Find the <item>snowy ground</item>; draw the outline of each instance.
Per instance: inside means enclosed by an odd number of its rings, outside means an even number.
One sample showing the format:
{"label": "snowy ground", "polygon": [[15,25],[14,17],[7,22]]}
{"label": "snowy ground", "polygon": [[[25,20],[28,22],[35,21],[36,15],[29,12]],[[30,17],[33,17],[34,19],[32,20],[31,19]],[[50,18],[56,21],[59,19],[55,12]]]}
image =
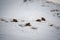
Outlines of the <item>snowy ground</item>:
{"label": "snowy ground", "polygon": [[[0,9],[0,40],[60,40],[60,4],[58,4],[44,0],[29,0],[25,2],[22,0],[0,0],[0,6],[1,4]],[[44,17],[46,20],[47,21],[38,22],[35,20],[40,19],[42,18],[40,17]],[[15,19],[14,18],[18,20],[18,22],[12,22],[11,23],[12,19]],[[25,26],[26,23],[30,23],[32,25],[30,26]],[[32,28],[33,27],[35,28]]]}

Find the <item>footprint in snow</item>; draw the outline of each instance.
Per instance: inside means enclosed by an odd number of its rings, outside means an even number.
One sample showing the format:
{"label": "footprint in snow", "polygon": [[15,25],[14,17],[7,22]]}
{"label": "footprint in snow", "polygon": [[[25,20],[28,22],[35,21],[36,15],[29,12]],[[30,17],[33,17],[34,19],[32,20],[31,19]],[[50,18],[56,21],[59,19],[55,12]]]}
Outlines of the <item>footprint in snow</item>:
{"label": "footprint in snow", "polygon": [[8,22],[8,21],[2,18],[1,17],[0,21],[7,22]]}

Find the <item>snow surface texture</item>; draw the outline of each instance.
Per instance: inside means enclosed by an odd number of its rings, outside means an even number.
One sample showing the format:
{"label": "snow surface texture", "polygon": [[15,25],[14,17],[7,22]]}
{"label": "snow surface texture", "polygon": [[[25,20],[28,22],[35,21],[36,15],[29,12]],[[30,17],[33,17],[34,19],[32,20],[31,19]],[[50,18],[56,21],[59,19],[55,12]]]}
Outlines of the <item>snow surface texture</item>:
{"label": "snow surface texture", "polygon": [[52,2],[60,4],[60,0],[46,0],[48,1],[52,1]]}
{"label": "snow surface texture", "polygon": [[[1,4],[0,9],[0,40],[60,40],[60,4],[58,4],[44,0],[24,0],[26,1],[22,0],[0,0],[0,6]],[[45,19],[45,21],[35,21],[38,19],[42,20],[41,19],[43,16]],[[12,20],[15,19],[17,20]],[[25,24],[28,23],[30,24]]]}

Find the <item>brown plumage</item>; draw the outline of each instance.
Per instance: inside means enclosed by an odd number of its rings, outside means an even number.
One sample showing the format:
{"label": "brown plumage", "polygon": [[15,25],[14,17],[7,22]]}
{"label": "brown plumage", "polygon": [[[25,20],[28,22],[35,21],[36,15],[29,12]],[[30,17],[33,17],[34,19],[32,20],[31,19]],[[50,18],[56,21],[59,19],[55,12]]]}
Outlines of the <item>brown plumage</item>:
{"label": "brown plumage", "polygon": [[13,19],[12,22],[18,22],[18,20],[17,19]]}
{"label": "brown plumage", "polygon": [[38,22],[41,22],[41,20],[39,19],[35,20]]}
{"label": "brown plumage", "polygon": [[46,21],[46,20],[43,16],[41,19],[42,21]]}
{"label": "brown plumage", "polygon": [[31,26],[31,24],[30,23],[26,23],[25,26]]}

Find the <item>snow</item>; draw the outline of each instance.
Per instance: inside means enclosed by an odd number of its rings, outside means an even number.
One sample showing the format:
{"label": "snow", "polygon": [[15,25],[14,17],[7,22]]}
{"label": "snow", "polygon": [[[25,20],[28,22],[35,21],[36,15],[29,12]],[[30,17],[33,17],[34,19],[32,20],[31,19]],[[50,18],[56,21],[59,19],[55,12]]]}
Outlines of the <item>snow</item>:
{"label": "snow", "polygon": [[[24,3],[23,0],[0,0],[0,4],[1,2],[0,6],[1,4],[0,11],[1,9],[0,13],[1,11],[0,16],[0,40],[60,40],[60,17],[59,19],[60,14],[60,4],[57,4],[52,2],[46,3],[48,1],[44,0],[33,0],[29,1],[29,0],[28,1]],[[42,18],[40,17],[44,17],[46,20],[47,21],[38,22],[35,20],[40,19]],[[23,26],[27,23],[31,23],[32,26]],[[12,22],[11,23],[12,19],[15,19],[14,18],[18,20],[18,22]],[[53,12],[50,11],[54,9],[58,9],[59,11]],[[38,28],[36,29],[32,29],[32,27]],[[52,24],[53,24],[53,26],[48,26]],[[59,15],[56,14],[59,13]],[[2,20],[3,19],[5,20]]]}
{"label": "snow", "polygon": [[48,1],[52,1],[52,2],[60,4],[60,0],[46,0]]}

